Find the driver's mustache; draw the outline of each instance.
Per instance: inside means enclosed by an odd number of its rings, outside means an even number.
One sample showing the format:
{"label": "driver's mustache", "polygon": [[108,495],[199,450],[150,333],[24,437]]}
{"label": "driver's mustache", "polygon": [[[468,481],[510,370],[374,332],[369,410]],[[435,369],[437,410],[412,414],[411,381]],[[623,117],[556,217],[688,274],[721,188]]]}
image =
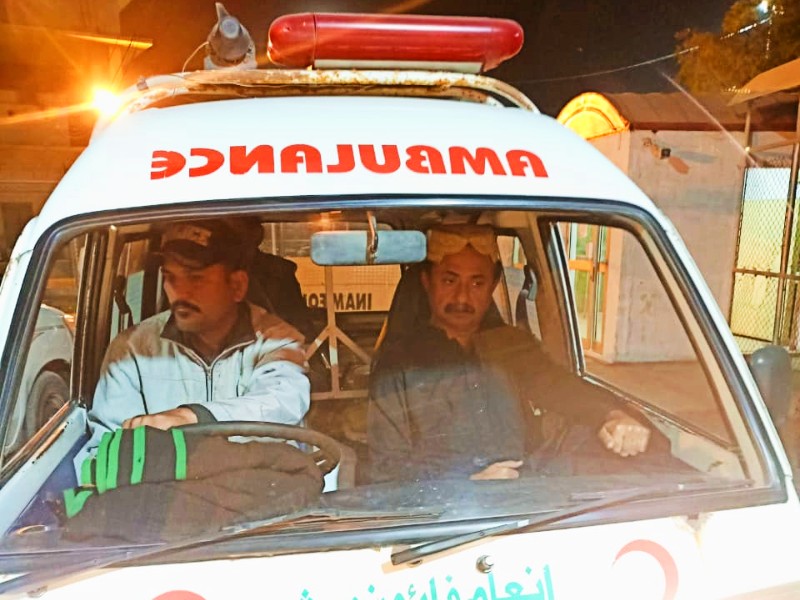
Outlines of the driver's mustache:
{"label": "driver's mustache", "polygon": [[475,312],[475,308],[468,304],[458,303],[453,303],[445,305],[445,313],[463,313],[472,314]]}
{"label": "driver's mustache", "polygon": [[189,302],[180,300],[178,300],[171,304],[171,310],[174,311],[178,309],[183,308],[191,310],[197,312],[201,312],[200,307]]}

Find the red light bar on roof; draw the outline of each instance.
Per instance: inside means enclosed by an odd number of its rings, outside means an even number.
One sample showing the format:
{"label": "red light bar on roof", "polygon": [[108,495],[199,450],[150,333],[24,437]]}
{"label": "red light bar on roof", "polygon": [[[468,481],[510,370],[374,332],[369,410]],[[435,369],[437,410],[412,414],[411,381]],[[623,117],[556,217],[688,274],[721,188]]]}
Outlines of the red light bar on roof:
{"label": "red light bar on roof", "polygon": [[513,20],[487,18],[410,15],[303,13],[283,16],[271,23],[268,36],[268,56],[273,63],[290,68],[344,68],[453,70],[476,73],[492,69],[518,53],[523,44],[523,29]]}

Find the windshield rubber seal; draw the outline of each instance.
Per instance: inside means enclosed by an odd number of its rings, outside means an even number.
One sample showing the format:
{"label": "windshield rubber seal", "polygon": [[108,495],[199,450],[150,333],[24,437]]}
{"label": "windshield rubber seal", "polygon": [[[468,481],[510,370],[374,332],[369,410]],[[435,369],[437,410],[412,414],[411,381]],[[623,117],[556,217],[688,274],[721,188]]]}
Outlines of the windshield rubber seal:
{"label": "windshield rubber seal", "polygon": [[[22,376],[20,368],[25,358],[15,351],[30,338],[35,321],[33,308],[38,306],[54,248],[63,240],[100,226],[108,226],[127,218],[130,223],[200,216],[219,216],[233,212],[267,213],[271,211],[316,212],[327,210],[346,210],[399,208],[412,209],[477,209],[536,210],[564,216],[594,215],[610,222],[613,215],[642,224],[660,249],[688,302],[695,310],[699,325],[719,361],[720,367],[753,438],[755,447],[765,466],[767,486],[713,493],[703,505],[703,512],[781,502],[787,499],[786,483],[779,469],[779,463],[769,435],[751,404],[747,400],[748,390],[730,356],[728,348],[707,312],[701,295],[686,271],[657,220],[648,210],[615,200],[500,196],[436,195],[369,195],[240,199],[163,205],[153,208],[106,211],[73,216],[50,226],[36,243],[23,283],[0,363],[0,417],[5,417],[0,426],[0,435],[5,431],[8,411]],[[330,549],[330,535],[349,547],[398,542],[402,539],[417,541],[470,531],[474,524],[455,523],[444,526],[429,524],[378,530],[368,528],[356,532],[323,534],[318,548]],[[668,514],[695,514],[698,505],[677,495],[665,501],[640,503],[641,510],[628,506],[622,515],[610,510],[592,516],[588,524],[620,520],[628,521]],[[292,547],[297,547],[297,535],[288,534],[280,536]],[[251,547],[252,541],[223,542],[221,546],[241,544]]]}

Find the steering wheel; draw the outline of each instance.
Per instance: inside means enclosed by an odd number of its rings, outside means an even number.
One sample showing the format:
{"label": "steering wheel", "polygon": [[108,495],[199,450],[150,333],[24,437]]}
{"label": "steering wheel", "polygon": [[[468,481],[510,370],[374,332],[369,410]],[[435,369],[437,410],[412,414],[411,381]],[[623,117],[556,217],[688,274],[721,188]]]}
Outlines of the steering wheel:
{"label": "steering wheel", "polygon": [[292,440],[307,444],[315,448],[310,455],[323,475],[330,473],[340,462],[342,453],[340,444],[332,438],[317,431],[297,426],[268,422],[228,421],[222,422],[184,425],[179,428],[187,434],[196,434],[225,437],[241,436],[246,437],[267,437],[279,440]]}

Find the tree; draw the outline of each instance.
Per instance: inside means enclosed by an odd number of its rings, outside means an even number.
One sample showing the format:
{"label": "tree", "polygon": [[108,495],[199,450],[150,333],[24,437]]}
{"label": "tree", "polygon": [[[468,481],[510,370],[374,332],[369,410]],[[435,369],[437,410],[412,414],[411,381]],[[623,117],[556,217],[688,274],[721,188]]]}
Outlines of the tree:
{"label": "tree", "polygon": [[796,0],[771,0],[763,2],[756,0],[736,0],[724,15],[720,34],[688,30],[677,34],[678,44],[679,80],[694,93],[729,91],[739,88],[759,73],[800,57],[800,3]]}

